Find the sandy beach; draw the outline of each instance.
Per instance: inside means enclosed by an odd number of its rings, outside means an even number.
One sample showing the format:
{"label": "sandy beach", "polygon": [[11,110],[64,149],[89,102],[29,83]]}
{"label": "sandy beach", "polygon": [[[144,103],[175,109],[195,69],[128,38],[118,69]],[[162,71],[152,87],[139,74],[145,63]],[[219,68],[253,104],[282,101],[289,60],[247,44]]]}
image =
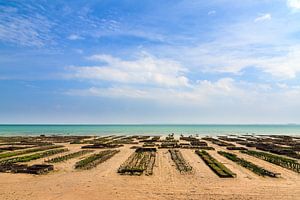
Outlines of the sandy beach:
{"label": "sandy beach", "polygon": [[[167,149],[158,149],[153,176],[133,176],[121,175],[117,173],[118,167],[135,151],[129,147],[132,145],[126,145],[120,148],[120,152],[107,161],[90,170],[74,170],[74,163],[83,157],[72,159],[65,162],[55,164],[55,170],[45,175],[34,175],[22,174],[0,173],[0,199],[7,200],[30,200],[34,199],[49,200],[80,200],[84,199],[99,200],[105,200],[122,199],[126,200],[143,199],[158,199],[156,200],[175,199],[290,199],[292,200],[299,199],[300,193],[300,175],[296,173],[264,161],[253,157],[236,152],[240,156],[265,168],[282,174],[280,178],[273,178],[261,177],[217,154],[217,151],[209,151],[209,153],[231,170],[238,175],[236,178],[219,178],[194,152],[194,150],[186,149],[181,150],[184,157],[190,164],[193,168],[192,174],[180,174],[176,169]],[[80,150],[80,145],[63,144],[71,150],[71,152]],[[210,145],[217,150],[225,149],[210,143]],[[40,159],[29,163],[30,164],[41,163],[44,159]]]}

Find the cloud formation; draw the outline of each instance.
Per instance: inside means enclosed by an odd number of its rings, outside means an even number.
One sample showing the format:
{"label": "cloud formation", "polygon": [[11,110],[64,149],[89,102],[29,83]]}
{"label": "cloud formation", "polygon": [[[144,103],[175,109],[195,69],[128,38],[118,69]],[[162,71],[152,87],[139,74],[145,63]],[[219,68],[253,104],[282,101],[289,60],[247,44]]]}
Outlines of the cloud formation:
{"label": "cloud formation", "polygon": [[239,45],[237,46],[225,45],[221,47],[218,43],[211,43],[204,45],[200,45],[196,47],[190,48],[186,48],[180,51],[185,52],[184,58],[195,65],[197,64],[202,72],[206,73],[211,72],[220,73],[220,74],[224,73],[241,74],[245,70],[250,67],[258,69],[260,71],[268,74],[275,79],[283,80],[294,79],[300,71],[300,46],[294,45],[287,48],[281,49],[280,48],[276,50],[276,47],[273,47],[272,55],[268,53],[270,47],[266,48],[262,47],[258,47],[254,50],[262,54],[252,54],[250,46]]}
{"label": "cloud formation", "polygon": [[293,9],[300,9],[300,0],[287,0],[287,3],[288,7],[292,8]]}
{"label": "cloud formation", "polygon": [[76,40],[85,39],[81,36],[76,34],[72,34],[67,37],[69,40]]}
{"label": "cloud formation", "polygon": [[[50,43],[54,43],[52,36],[50,35],[50,31],[54,23],[50,21],[44,16],[39,14],[32,11],[26,15],[22,15],[19,7],[0,6],[0,40],[23,46],[36,46],[40,47]],[[30,7],[27,9],[31,10],[34,8]]]}
{"label": "cloud formation", "polygon": [[[149,54],[144,54],[136,59],[128,61],[110,55],[96,54],[86,58],[91,61],[102,63],[102,65],[96,66],[73,66],[67,68],[68,78],[83,80],[92,83],[93,86],[82,89],[70,89],[65,93],[72,96],[90,96],[121,99],[125,98],[129,99],[152,100],[162,103],[169,103],[173,105],[179,104],[183,105],[190,104],[197,106],[229,105],[250,106],[270,102],[274,102],[268,106],[273,107],[279,102],[283,102],[300,97],[299,86],[295,85],[291,86],[279,81],[274,83],[262,83],[243,81],[238,81],[230,77],[224,77],[213,81],[205,79],[191,80],[188,76],[189,71],[183,66],[172,60],[159,59]],[[273,58],[262,60],[249,59],[241,63],[242,58],[236,59],[225,54],[224,60],[217,59],[218,64],[215,66],[226,66],[225,60],[232,62],[227,66],[234,67],[237,73],[246,66],[261,64],[267,72],[280,76],[294,76],[296,72],[289,66],[296,61],[292,59],[297,59],[297,52],[289,57]],[[106,81],[111,84],[99,87],[96,81]],[[206,57],[200,57],[211,64],[215,57],[210,58]],[[233,69],[225,69],[220,73],[229,72],[234,72]],[[290,63],[284,63],[291,59]],[[222,99],[222,102],[217,101]],[[272,100],[274,97],[276,101]]]}
{"label": "cloud formation", "polygon": [[266,14],[262,14],[256,18],[255,18],[254,22],[258,22],[267,21],[271,20],[272,18],[270,13],[264,13]]}
{"label": "cloud formation", "polygon": [[87,58],[90,60],[96,61],[103,64],[94,66],[72,66],[68,68],[71,70],[71,77],[74,78],[90,80],[99,80],[115,82],[120,83],[130,83],[150,85],[155,85],[171,87],[185,87],[189,86],[188,79],[182,74],[188,70],[179,64],[179,63],[172,60],[164,59],[159,59],[148,54],[143,55],[135,60],[123,60],[119,58],[114,57],[110,55],[100,54],[96,55],[93,55]]}
{"label": "cloud formation", "polygon": [[92,96],[106,97],[115,98],[147,99],[154,100],[158,102],[169,102],[170,104],[183,103],[187,103],[187,102],[200,105],[209,104],[212,99],[217,98],[222,98],[226,97],[235,98],[242,93],[246,93],[246,91],[243,91],[233,79],[229,78],[223,78],[214,82],[206,80],[198,81],[190,87],[186,88],[155,87],[146,87],[142,88],[136,85],[129,85],[131,86],[125,84],[102,88],[98,87],[91,87],[87,89],[75,89],[67,91],[67,95]]}
{"label": "cloud formation", "polygon": [[207,13],[209,14],[207,15],[212,16],[216,14],[216,11],[214,10],[212,10]]}

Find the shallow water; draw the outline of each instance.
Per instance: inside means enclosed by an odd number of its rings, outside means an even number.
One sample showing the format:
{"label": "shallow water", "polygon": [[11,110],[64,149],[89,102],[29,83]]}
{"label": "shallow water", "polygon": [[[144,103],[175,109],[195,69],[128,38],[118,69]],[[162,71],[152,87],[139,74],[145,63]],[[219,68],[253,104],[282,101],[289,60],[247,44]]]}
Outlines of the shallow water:
{"label": "shallow water", "polygon": [[300,135],[300,125],[181,125],[176,125],[0,125],[0,135],[39,135],[41,134],[50,135],[54,134],[59,135],[105,135],[112,134],[129,135],[138,134],[161,135],[165,135],[170,133],[190,135],[191,134],[207,135],[238,134],[277,134],[296,135]]}

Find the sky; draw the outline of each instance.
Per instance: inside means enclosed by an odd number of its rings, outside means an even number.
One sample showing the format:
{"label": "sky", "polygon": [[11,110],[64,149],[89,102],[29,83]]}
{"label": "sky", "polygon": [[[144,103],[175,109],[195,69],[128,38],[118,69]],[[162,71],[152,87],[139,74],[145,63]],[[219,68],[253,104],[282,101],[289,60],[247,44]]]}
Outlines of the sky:
{"label": "sky", "polygon": [[88,1],[80,0],[65,1],[59,0],[18,0],[0,0],[0,123],[90,123],[105,124],[109,123],[186,124],[231,124],[300,123],[300,0],[161,0],[92,0]]}

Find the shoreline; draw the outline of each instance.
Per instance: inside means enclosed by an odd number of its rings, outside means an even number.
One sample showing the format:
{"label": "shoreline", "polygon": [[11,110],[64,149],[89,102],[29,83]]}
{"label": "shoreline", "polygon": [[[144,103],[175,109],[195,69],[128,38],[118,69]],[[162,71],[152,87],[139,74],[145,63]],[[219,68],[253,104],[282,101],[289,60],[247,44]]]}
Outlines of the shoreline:
{"label": "shoreline", "polygon": [[222,135],[229,135],[233,134],[240,135],[244,134],[253,135],[277,135],[281,134],[288,135],[300,135],[300,125],[291,124],[279,125],[209,125],[141,125],[68,125],[28,125],[30,124],[22,125],[0,125],[0,136],[27,135],[37,136],[42,134],[47,135],[99,135],[97,136],[114,134],[119,135],[135,135],[139,134],[162,135],[166,135],[170,133],[194,135],[196,134],[213,136]]}

